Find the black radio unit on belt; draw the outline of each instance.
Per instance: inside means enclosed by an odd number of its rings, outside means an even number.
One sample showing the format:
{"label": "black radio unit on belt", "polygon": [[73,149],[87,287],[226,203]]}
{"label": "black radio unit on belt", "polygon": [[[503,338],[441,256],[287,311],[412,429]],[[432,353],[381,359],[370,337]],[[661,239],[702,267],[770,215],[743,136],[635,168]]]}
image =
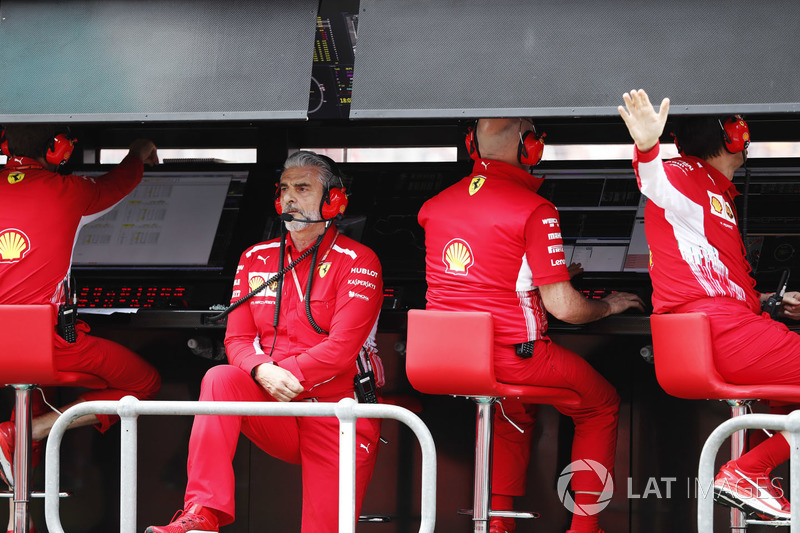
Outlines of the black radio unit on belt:
{"label": "black radio unit on belt", "polygon": [[535,341],[531,340],[523,343],[519,343],[514,345],[516,355],[522,358],[531,358],[533,354],[534,345]]}
{"label": "black radio unit on belt", "polygon": [[77,305],[73,303],[73,304],[66,303],[60,305],[58,312],[57,331],[58,335],[68,343],[75,343],[77,339],[76,327],[77,321]]}

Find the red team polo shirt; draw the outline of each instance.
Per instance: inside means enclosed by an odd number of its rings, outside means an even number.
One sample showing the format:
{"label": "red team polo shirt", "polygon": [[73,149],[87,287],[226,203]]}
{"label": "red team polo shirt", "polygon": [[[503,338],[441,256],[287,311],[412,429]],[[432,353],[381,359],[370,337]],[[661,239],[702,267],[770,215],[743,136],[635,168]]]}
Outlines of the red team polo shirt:
{"label": "red team polo shirt", "polygon": [[662,161],[658,144],[645,154],[636,149],[633,164],[641,191],[648,199],[645,211],[645,229],[651,255],[650,274],[654,289],[652,301],[656,313],[668,312],[683,304],[710,297],[726,297],[741,302],[757,314],[761,312],[758,294],[738,228],[733,198],[738,194],[734,185],[721,173],[701,159],[689,156]]}
{"label": "red team polo shirt", "polygon": [[474,162],[473,173],[426,202],[419,213],[418,220],[426,232],[426,260],[427,300],[429,309],[461,311],[487,311],[493,313],[496,343],[508,345],[543,338],[547,330],[546,313],[537,286],[570,280],[564,254],[558,213],[554,205],[536,193],[541,180],[522,169],[503,162],[483,159]]}
{"label": "red team polo shirt", "polygon": [[57,304],[64,301],[63,283],[69,272],[73,248],[78,232],[83,225],[105,214],[136,187],[143,175],[143,163],[137,156],[129,155],[116,167],[108,173],[99,177],[65,176],[44,169],[33,159],[21,157],[11,158],[0,173],[0,304]]}
{"label": "red team polo shirt", "polygon": [[[284,277],[277,331],[273,328],[277,283],[264,289],[246,303],[232,312],[228,319],[225,344],[229,363],[249,372],[258,364],[272,362],[289,371],[298,379],[305,390],[296,399],[341,397],[354,392],[353,378],[357,372],[356,358],[362,346],[374,332],[382,303],[383,294],[381,268],[378,258],[371,249],[341,234],[333,227],[328,230],[319,248],[311,294],[311,311],[316,324],[330,334],[316,333],[306,315],[304,297],[312,256],[305,259],[294,268],[295,277],[290,271]],[[234,282],[232,302],[252,291],[279,271],[280,238],[252,246],[242,254]],[[285,265],[300,256],[288,235]],[[273,340],[277,333],[277,339],[272,350]]]}

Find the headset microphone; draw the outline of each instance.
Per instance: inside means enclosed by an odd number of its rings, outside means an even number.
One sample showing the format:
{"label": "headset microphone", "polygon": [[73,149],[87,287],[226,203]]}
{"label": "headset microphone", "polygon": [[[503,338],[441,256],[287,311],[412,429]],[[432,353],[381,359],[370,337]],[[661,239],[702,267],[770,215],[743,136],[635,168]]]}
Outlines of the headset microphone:
{"label": "headset microphone", "polygon": [[310,219],[296,218],[290,213],[280,213],[279,217],[281,221],[288,222],[296,221],[306,223],[319,223],[328,222],[337,218],[335,217],[328,219],[314,220]]}

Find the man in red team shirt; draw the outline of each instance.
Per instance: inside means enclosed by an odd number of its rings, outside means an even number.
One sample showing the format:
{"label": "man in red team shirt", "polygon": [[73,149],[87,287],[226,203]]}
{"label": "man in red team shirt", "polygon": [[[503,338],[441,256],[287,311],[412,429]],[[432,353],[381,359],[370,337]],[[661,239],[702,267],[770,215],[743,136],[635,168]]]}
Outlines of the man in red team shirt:
{"label": "man in red team shirt", "polygon": [[[620,106],[619,111],[635,143],[634,166],[641,191],[648,199],[645,214],[646,233],[651,255],[650,273],[653,284],[653,304],[655,313],[704,312],[710,319],[715,364],[722,377],[735,384],[783,384],[800,385],[800,337],[761,310],[771,294],[757,293],[738,228],[733,198],[738,194],[732,180],[735,172],[745,161],[749,135],[746,123],[738,116],[722,119],[714,117],[689,117],[679,122],[675,135],[682,157],[662,162],[659,141],[668,116],[669,99],[664,99],[657,114],[643,89],[622,95],[626,107]],[[782,492],[769,477],[775,466],[789,459],[790,447],[784,434],[779,432],[739,458],[724,465],[714,482],[716,501],[767,517],[790,519],[790,507]],[[782,316],[800,319],[800,292],[786,292],[780,306]]]}
{"label": "man in red team shirt", "polygon": [[[289,232],[284,244],[281,238],[254,245],[242,254],[233,286],[232,301],[255,290],[304,253],[312,251],[279,281],[275,281],[229,313],[225,343],[229,364],[217,366],[208,371],[202,383],[200,400],[273,402],[306,401],[334,402],[354,396],[354,378],[358,372],[357,358],[364,344],[375,346],[373,337],[383,297],[381,267],[376,255],[369,248],[337,232],[331,207],[344,197],[335,163],[311,152],[300,151],[290,156],[285,163],[276,198],[279,210]],[[332,533],[338,530],[338,462],[339,424],[336,418],[296,417],[195,416],[189,446],[188,477],[183,510],[168,526],[150,526],[146,533],[176,533],[213,531],[234,521],[234,475],[232,462],[240,432],[273,457],[302,466],[303,489],[302,526],[303,533]],[[380,420],[361,418],[356,425],[356,510],[358,514],[376,459]],[[276,304],[279,317],[275,328]]]}
{"label": "man in red team shirt", "polygon": [[[121,163],[105,175],[91,178],[57,173],[58,166],[70,157],[73,141],[62,134],[56,136],[54,126],[45,124],[12,124],[3,131],[2,150],[9,158],[0,175],[0,304],[50,304],[55,316],[60,305],[68,301],[67,291],[73,245],[81,226],[105,214],[137,186],[143,176],[143,163],[154,165],[158,162],[156,147],[148,140],[133,141],[128,154]],[[127,394],[142,399],[152,399],[160,390],[160,376],[152,366],[130,350],[113,342],[88,335],[89,326],[79,320],[74,344],[55,335],[55,360],[58,370],[96,375],[107,382],[107,388],[83,393],[77,401],[102,400],[118,400]],[[59,415],[44,408],[34,397],[34,410],[31,428],[35,461],[40,454],[41,444]],[[8,485],[13,486],[14,422],[0,423],[1,473]],[[118,418],[107,415],[89,415],[75,421],[71,427],[95,424],[102,433]]]}
{"label": "man in red team shirt", "polygon": [[[530,150],[540,150],[531,120],[518,118],[480,119],[470,141],[475,162],[472,174],[424,203],[418,218],[426,234],[427,309],[492,312],[495,328],[495,373],[500,382],[567,388],[576,392],[580,398],[579,407],[554,406],[561,412],[572,417],[576,427],[571,459],[595,460],[612,473],[616,444],[619,398],[613,386],[578,355],[553,343],[547,335],[547,312],[568,323],[582,324],[630,309],[644,310],[639,296],[618,292],[599,300],[589,300],[571,286],[556,207],[536,193],[542,180],[529,174],[530,165],[536,163],[541,155]],[[524,495],[531,435],[535,419],[535,406],[505,400],[495,416],[492,492],[492,510],[510,510],[513,496]],[[577,506],[596,503],[604,483],[592,471],[575,472],[571,481]],[[581,516],[574,513],[570,532],[600,532],[597,515]],[[516,524],[513,519],[494,517],[489,524],[491,533],[513,532]]]}

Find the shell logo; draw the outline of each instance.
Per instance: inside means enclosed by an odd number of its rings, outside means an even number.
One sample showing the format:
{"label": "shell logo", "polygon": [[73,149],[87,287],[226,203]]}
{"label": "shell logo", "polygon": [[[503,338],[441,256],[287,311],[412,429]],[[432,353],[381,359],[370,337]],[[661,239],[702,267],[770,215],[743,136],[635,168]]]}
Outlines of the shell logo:
{"label": "shell logo", "polygon": [[249,281],[249,287],[251,291],[255,290],[256,289],[262,285],[265,281],[263,277],[259,276],[253,276]]}
{"label": "shell logo", "polygon": [[713,210],[717,213],[722,213],[722,208],[723,210],[722,204],[719,199],[713,196],[711,198],[711,206]]}
{"label": "shell logo", "polygon": [[456,275],[467,275],[469,267],[474,263],[473,255],[470,247],[468,243],[461,239],[453,239],[445,246],[443,254],[443,261],[446,267],[445,272]]}
{"label": "shell logo", "polygon": [[[745,142],[748,142],[750,139],[749,131],[748,133],[747,131],[743,133],[742,137]],[[746,124],[744,124],[744,121],[741,121],[742,124],[746,126]]]}
{"label": "shell logo", "polygon": [[0,232],[0,263],[12,263],[20,261],[27,253],[30,249],[30,241],[25,233],[18,229],[13,228],[9,228]]}

